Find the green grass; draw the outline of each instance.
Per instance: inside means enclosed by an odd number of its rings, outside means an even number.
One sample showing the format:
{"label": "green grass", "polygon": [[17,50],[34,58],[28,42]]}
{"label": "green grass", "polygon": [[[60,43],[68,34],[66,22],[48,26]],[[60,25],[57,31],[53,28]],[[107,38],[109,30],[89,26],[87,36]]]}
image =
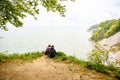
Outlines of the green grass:
{"label": "green grass", "polygon": [[116,69],[115,73],[115,77],[118,79],[120,79],[120,68],[118,69]]}
{"label": "green grass", "polygon": [[96,71],[99,72],[109,75],[113,75],[114,74],[117,79],[120,79],[120,67],[116,67],[113,65],[104,65],[103,61],[104,62],[107,62],[108,58],[108,51],[104,50],[93,50],[88,57],[89,61],[87,63],[85,67],[87,67],[88,68]]}
{"label": "green grass", "polygon": [[99,63],[95,63],[95,64],[89,61],[89,63],[88,61],[85,67],[86,67],[90,69],[94,70],[98,72],[104,73],[105,74],[109,74],[109,71],[111,71],[107,68],[108,67],[104,65]]}
{"label": "green grass", "polygon": [[0,62],[11,59],[18,59],[27,60],[31,60],[42,56],[44,52],[30,52],[26,53],[21,53],[23,54],[15,53],[11,54],[5,53],[0,53]]}
{"label": "green grass", "polygon": [[[78,65],[83,66],[87,68],[92,70],[96,70],[98,72],[105,73],[103,74],[109,75],[110,74],[114,74],[117,79],[120,79],[120,68],[119,68],[112,66],[106,66],[100,63],[95,63],[90,61],[86,61],[80,60],[74,56],[68,56],[62,52],[57,52],[56,57],[52,58],[55,60],[60,61],[67,61],[71,63],[74,63]],[[0,62],[8,60],[14,60],[18,59],[25,60],[32,60],[36,58],[40,57],[45,53],[43,52],[27,52],[29,53],[17,54],[19,53],[14,54],[0,53]]]}
{"label": "green grass", "polygon": [[102,64],[98,63],[99,64],[95,64],[91,62],[87,62],[86,67],[88,68],[96,71],[99,72],[109,75],[114,74],[115,76],[115,78],[120,79],[120,67],[116,67],[111,65],[106,66]]}
{"label": "green grass", "polygon": [[57,52],[56,55],[57,56],[53,59],[60,61],[65,61],[66,60],[73,63],[77,64],[81,64],[82,65],[86,64],[86,62],[77,58],[74,56],[67,56],[65,53],[61,52]]}
{"label": "green grass", "polygon": [[114,74],[115,76],[115,78],[120,79],[120,68],[116,67],[111,65],[107,66],[100,63],[95,63],[90,61],[86,61],[80,60],[74,56],[68,56],[62,52],[57,52],[57,54],[55,58],[53,59],[60,61],[69,61],[69,62],[77,64],[85,67],[89,69],[94,70],[101,73],[108,75],[110,75]]}

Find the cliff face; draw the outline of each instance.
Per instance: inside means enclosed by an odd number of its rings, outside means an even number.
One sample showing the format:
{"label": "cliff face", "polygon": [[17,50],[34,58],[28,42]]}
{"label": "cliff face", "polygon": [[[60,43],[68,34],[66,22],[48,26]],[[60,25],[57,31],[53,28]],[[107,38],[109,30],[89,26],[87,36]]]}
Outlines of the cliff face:
{"label": "cliff face", "polygon": [[[109,55],[110,57],[111,55],[110,59],[112,59],[112,62],[111,63],[115,65],[120,67],[120,32],[117,33],[110,37],[102,40],[99,42],[100,44],[104,49],[109,50],[111,51]],[[106,46],[105,47],[105,45],[106,45]]]}
{"label": "cliff face", "polygon": [[[108,20],[100,23],[96,25],[91,26],[91,28],[87,31],[92,31],[92,36],[90,38],[91,40],[96,42],[98,43],[93,44],[95,48],[99,49],[100,50],[105,50],[109,51],[108,58],[109,59],[110,59],[113,61],[110,63],[114,64],[114,61],[116,66],[116,63],[119,63],[119,67],[120,67],[120,57],[119,59],[120,55],[120,19],[111,19],[113,20]],[[119,62],[115,62],[118,61],[119,61]]]}
{"label": "cliff face", "polygon": [[[108,38],[106,38],[102,40],[99,42],[104,48],[108,50],[109,49],[113,47],[115,45],[120,43],[120,32],[117,33],[112,36]],[[107,46],[104,46],[105,45]]]}

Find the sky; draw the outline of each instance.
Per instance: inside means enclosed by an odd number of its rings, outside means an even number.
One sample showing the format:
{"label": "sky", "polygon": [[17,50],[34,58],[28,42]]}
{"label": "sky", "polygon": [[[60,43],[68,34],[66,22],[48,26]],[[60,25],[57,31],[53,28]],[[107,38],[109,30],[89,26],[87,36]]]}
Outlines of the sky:
{"label": "sky", "polygon": [[[44,28],[47,26],[57,27],[60,26],[58,27],[71,26],[80,26],[89,27],[95,24],[97,24],[103,21],[112,19],[116,19],[120,18],[120,0],[75,0],[75,2],[72,2],[68,0],[68,1],[61,3],[66,5],[66,10],[67,10],[65,14],[67,16],[65,17],[61,17],[58,12],[55,13],[51,12],[47,12],[45,8],[41,6],[40,7],[40,14],[35,16],[37,17],[37,20],[36,20],[31,16],[27,15],[29,16],[23,20],[22,20],[24,24],[23,27],[25,27],[25,30],[29,25],[29,29],[35,29],[31,27],[35,26],[39,26],[39,28],[45,27]],[[13,25],[10,25],[8,24],[9,29],[12,29],[13,27]]]}

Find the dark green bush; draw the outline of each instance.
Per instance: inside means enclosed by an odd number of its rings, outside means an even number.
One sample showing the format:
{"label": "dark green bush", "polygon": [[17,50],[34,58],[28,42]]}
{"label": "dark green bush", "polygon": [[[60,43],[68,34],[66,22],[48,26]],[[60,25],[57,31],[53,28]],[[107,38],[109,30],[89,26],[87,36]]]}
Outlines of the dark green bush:
{"label": "dark green bush", "polygon": [[111,71],[116,71],[118,69],[112,65],[108,65],[110,66],[106,66],[107,69]]}
{"label": "dark green bush", "polygon": [[115,77],[118,79],[120,79],[120,68],[116,70],[115,73]]}
{"label": "dark green bush", "polygon": [[61,61],[67,60],[67,55],[62,52],[57,52],[56,55],[55,59],[59,58],[59,59],[63,60]]}
{"label": "dark green bush", "polygon": [[91,69],[92,69],[93,65],[90,61],[87,61],[85,67]]}
{"label": "dark green bush", "polygon": [[67,60],[67,56],[62,56],[62,61]]}
{"label": "dark green bush", "polygon": [[61,56],[66,56],[66,54],[62,52],[58,52],[57,51],[56,56],[63,57]]}
{"label": "dark green bush", "polygon": [[90,69],[96,70],[98,72],[105,73],[103,74],[108,74],[108,69],[107,69],[105,65],[104,67],[104,65],[99,63],[95,63],[88,61],[85,66],[86,67]]}

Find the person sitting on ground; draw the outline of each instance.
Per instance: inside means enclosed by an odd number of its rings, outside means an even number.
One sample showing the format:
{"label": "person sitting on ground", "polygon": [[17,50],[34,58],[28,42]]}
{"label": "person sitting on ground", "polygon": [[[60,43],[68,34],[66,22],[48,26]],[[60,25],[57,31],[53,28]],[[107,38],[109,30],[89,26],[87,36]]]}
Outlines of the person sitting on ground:
{"label": "person sitting on ground", "polygon": [[51,58],[55,57],[56,55],[56,50],[55,50],[53,45],[52,45],[50,50],[49,51],[48,57],[49,56]]}
{"label": "person sitting on ground", "polygon": [[45,52],[45,55],[48,55],[51,48],[51,44],[50,46],[49,44]]}

